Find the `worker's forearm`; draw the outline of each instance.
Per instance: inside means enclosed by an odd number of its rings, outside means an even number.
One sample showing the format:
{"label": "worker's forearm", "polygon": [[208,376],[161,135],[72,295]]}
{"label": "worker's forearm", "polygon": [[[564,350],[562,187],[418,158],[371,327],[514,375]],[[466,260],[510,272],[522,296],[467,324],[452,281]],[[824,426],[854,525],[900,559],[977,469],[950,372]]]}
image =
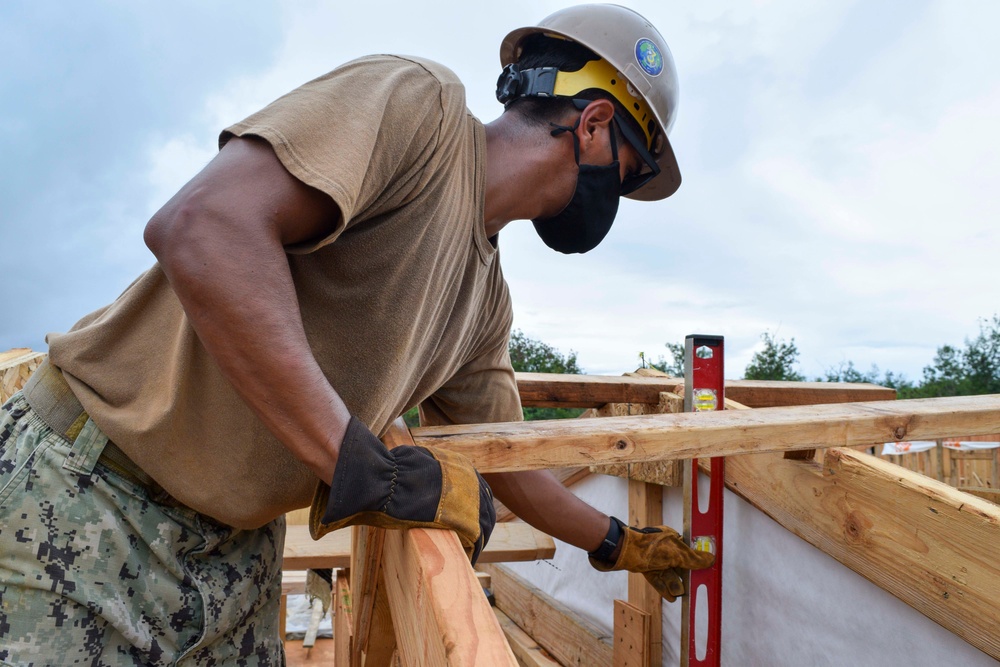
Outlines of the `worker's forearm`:
{"label": "worker's forearm", "polygon": [[198,211],[188,212],[173,210],[170,224],[170,242],[151,245],[200,340],[230,382],[270,431],[321,479],[331,482],[340,443],[351,415],[318,366],[306,338],[284,249],[276,237],[253,233]]}
{"label": "worker's forearm", "polygon": [[609,517],[573,495],[552,473],[546,470],[535,470],[506,473],[495,473],[483,475],[492,488],[494,495],[519,517],[534,527],[556,538],[587,551],[593,551],[599,546],[607,533],[609,525]]}

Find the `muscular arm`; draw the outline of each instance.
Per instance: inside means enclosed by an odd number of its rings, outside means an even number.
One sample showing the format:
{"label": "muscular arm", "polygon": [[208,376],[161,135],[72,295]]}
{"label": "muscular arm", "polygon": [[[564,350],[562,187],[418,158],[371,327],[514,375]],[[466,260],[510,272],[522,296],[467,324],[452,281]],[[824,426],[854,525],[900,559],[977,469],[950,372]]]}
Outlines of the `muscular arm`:
{"label": "muscular arm", "polygon": [[274,435],[321,479],[330,484],[340,445],[350,417],[347,408],[320,369],[307,342],[284,246],[326,236],[340,220],[340,211],[331,198],[295,179],[286,171],[268,144],[261,140],[233,138],[211,162],[152,217],[145,230],[145,241],[157,258],[199,338],[236,390]]}
{"label": "muscular arm", "polygon": [[609,517],[573,495],[549,470],[530,471],[488,474],[484,476],[497,498],[520,518],[537,529],[586,551],[593,551],[601,544],[607,532]]}

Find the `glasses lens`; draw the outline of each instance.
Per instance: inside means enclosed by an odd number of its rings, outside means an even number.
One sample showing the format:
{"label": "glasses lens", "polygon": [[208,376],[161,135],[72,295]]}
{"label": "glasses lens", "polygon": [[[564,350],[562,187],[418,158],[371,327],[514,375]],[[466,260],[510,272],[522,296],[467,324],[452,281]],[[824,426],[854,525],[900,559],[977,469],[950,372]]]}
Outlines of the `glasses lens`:
{"label": "glasses lens", "polygon": [[656,176],[656,172],[652,171],[647,171],[642,173],[625,177],[622,183],[621,190],[621,195],[627,195],[637,190],[645,185]]}

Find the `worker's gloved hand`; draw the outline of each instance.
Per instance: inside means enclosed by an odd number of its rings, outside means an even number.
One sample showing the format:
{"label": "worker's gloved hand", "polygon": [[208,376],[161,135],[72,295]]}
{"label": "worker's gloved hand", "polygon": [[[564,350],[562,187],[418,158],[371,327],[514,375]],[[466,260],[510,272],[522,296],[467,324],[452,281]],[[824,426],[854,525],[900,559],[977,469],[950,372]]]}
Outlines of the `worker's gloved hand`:
{"label": "worker's gloved hand", "polygon": [[[390,450],[359,420],[352,417],[342,443],[330,490],[324,506],[320,496],[314,502],[310,519],[311,532],[314,539],[339,528],[359,524],[396,529],[416,527],[449,529],[457,533],[463,546],[474,564],[488,540],[496,521],[491,489],[466,458],[460,454],[411,446],[400,446]],[[327,489],[322,484],[320,494]]]}
{"label": "worker's gloved hand", "polygon": [[[621,547],[616,560],[612,563],[594,556],[600,552],[591,552],[590,562],[593,567],[601,571],[625,570],[642,574],[662,597],[672,602],[685,592],[680,570],[704,569],[711,566],[715,559],[714,554],[695,550],[688,546],[676,531],[667,526],[650,527],[639,529],[627,526],[617,518],[611,516],[611,521],[618,524],[620,536],[617,542]],[[613,525],[609,535],[615,531]]]}

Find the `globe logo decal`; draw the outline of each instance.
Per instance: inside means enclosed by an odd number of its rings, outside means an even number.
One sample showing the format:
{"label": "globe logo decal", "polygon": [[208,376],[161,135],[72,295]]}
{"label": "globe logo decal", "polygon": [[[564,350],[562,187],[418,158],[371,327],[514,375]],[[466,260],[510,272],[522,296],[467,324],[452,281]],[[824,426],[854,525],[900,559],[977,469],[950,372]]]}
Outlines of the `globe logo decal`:
{"label": "globe logo decal", "polygon": [[663,58],[657,46],[649,39],[643,38],[636,43],[635,52],[635,56],[638,64],[645,72],[651,76],[657,76],[662,72],[663,66]]}

